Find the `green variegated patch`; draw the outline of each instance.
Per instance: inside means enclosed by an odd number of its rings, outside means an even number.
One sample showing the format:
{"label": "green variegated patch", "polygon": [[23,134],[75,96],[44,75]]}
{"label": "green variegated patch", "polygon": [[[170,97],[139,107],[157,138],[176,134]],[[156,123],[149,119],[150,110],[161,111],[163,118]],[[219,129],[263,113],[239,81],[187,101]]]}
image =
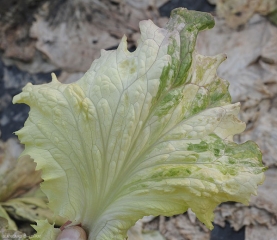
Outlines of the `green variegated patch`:
{"label": "green variegated patch", "polygon": [[[164,215],[169,216],[182,213],[191,208],[203,223],[212,229],[213,211],[218,204],[227,201],[236,201],[247,203],[251,195],[256,192],[257,185],[262,182],[264,177],[260,151],[254,143],[250,142],[239,145],[233,142],[233,135],[241,133],[246,126],[237,117],[239,110],[239,104],[232,104],[228,89],[228,83],[216,76],[217,66],[226,59],[225,55],[210,57],[199,55],[194,49],[198,31],[213,27],[214,21],[210,14],[191,11],[181,8],[173,11],[170,20],[165,29],[158,28],[149,20],[140,22],[141,36],[137,49],[131,53],[127,50],[126,36],[115,51],[101,51],[101,57],[93,62],[87,73],[77,83],[61,84],[54,75],[51,83],[37,86],[28,84],[20,94],[14,97],[14,102],[28,104],[31,108],[29,116],[23,128],[16,133],[25,147],[24,154],[30,155],[37,163],[38,169],[42,169],[42,189],[49,199],[49,207],[56,215],[71,221],[73,225],[81,224],[88,234],[90,240],[124,239],[129,228],[139,219],[146,215]],[[59,232],[46,221],[38,222],[36,229],[43,239],[54,239]]]}

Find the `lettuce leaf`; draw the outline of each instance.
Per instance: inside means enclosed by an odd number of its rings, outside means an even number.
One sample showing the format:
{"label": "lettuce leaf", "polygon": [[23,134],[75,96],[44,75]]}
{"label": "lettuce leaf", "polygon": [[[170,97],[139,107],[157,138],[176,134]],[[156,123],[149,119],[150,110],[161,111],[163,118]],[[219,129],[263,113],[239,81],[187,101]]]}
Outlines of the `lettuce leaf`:
{"label": "lettuce leaf", "polygon": [[[214,209],[220,202],[235,201],[247,204],[251,194],[256,194],[257,184],[261,183],[264,177],[260,151],[255,143],[249,142],[239,145],[233,142],[233,135],[243,131],[246,125],[237,118],[240,105],[231,103],[227,82],[216,75],[216,70],[220,63],[226,59],[225,55],[210,57],[200,55],[194,49],[198,31],[213,27],[214,21],[211,15],[180,8],[173,11],[170,20],[165,29],[159,28],[150,20],[140,22],[141,37],[136,51],[130,53],[127,49],[126,37],[124,36],[117,50],[109,51],[102,50],[100,58],[94,61],[85,75],[74,84],[61,84],[53,74],[51,83],[35,86],[29,83],[24,87],[23,92],[13,98],[14,103],[24,103],[32,107],[24,127],[16,133],[25,147],[24,154],[31,156],[37,164],[37,169],[42,169],[42,177],[44,181],[40,186],[49,199],[49,207],[55,214],[71,221],[72,225],[81,224],[88,233],[91,240],[125,239],[127,230],[139,219],[146,215],[164,215],[169,216],[182,213],[191,208],[198,218],[211,229]],[[45,222],[39,222],[36,228],[43,239],[55,239],[57,232],[53,226]]]}

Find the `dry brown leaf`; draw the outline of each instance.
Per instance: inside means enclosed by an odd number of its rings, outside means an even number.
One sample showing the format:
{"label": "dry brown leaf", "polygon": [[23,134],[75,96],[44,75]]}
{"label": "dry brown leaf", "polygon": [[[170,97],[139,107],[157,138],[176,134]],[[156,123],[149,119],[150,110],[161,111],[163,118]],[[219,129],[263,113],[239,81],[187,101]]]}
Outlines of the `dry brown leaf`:
{"label": "dry brown leaf", "polygon": [[271,213],[275,215],[275,216],[277,220],[277,187],[276,189],[277,181],[277,173],[276,169],[273,168],[268,170],[265,173],[266,176],[265,181],[262,185],[258,187],[258,195],[251,198],[251,205],[253,205],[259,208],[264,209]]}
{"label": "dry brown leaf", "polygon": [[277,232],[277,225],[273,226],[275,227],[270,228],[270,229],[264,226],[247,226],[246,229],[245,236],[245,240],[276,240]]}
{"label": "dry brown leaf", "polygon": [[195,223],[192,222],[189,217],[187,213],[173,217],[167,218],[162,216],[160,217],[159,230],[166,238],[168,240],[175,240],[179,239],[190,240],[209,240],[210,238],[210,232],[200,221],[196,219]]}
{"label": "dry brown leaf", "polygon": [[6,142],[0,141],[0,202],[3,202],[7,200],[21,195],[31,190],[32,188],[37,186],[41,181],[40,172],[35,170],[36,164],[27,156],[21,158],[19,162],[17,159],[22,150],[18,142],[14,139],[10,139]]}
{"label": "dry brown leaf", "polygon": [[[138,24],[140,20],[151,19],[160,26],[164,24],[164,18],[160,18],[158,8],[169,0],[106,0],[94,0],[92,5],[91,1],[83,0],[72,0],[64,1],[61,0],[57,1],[47,1],[43,4],[36,4],[36,10],[32,9],[30,18],[36,19],[33,24],[31,21],[24,25],[20,24],[16,24],[16,29],[3,21],[0,20],[0,48],[3,52],[3,57],[6,65],[15,64],[21,69],[32,73],[53,71],[54,69],[61,68],[69,72],[75,72],[86,71],[93,60],[99,57],[99,49],[106,49],[115,48],[124,34],[126,34],[130,42],[129,47],[136,45],[132,36],[138,32]],[[13,10],[9,10],[4,17],[10,17],[11,13],[16,16],[21,16],[20,7]],[[32,8],[32,2],[17,4],[26,8]]]}
{"label": "dry brown leaf", "polygon": [[136,223],[133,227],[128,230],[128,240],[165,240],[165,239],[160,233],[157,229],[153,230],[154,229],[145,231],[143,228],[143,225],[146,224],[154,219],[156,217],[150,216],[145,216],[145,217],[136,222]]}
{"label": "dry brown leaf", "polygon": [[119,41],[105,31],[87,23],[82,23],[82,26],[78,29],[79,26],[70,26],[69,23],[62,23],[59,25],[54,27],[50,26],[42,17],[38,17],[31,30],[32,37],[37,38],[36,47],[37,49],[45,54],[55,66],[72,72],[81,71],[86,71],[89,67],[93,59],[100,57],[99,49],[103,49],[112,46],[117,45]]}
{"label": "dry brown leaf", "polygon": [[[16,58],[24,61],[28,61],[32,60],[35,54],[35,41],[31,39],[28,39],[29,38],[29,30],[25,23],[25,25],[17,25],[16,28],[13,28],[9,30],[6,30],[5,24],[0,22],[0,49],[4,51],[3,52],[4,57],[11,58]],[[29,40],[27,42],[26,39],[27,39]]]}
{"label": "dry brown leaf", "polygon": [[276,225],[276,219],[274,215],[270,213],[263,209],[258,208],[253,206],[246,206],[241,204],[225,203],[224,203],[217,208],[215,212],[215,218],[214,223],[215,223],[222,227],[225,227],[225,221],[228,221],[230,224],[234,229],[236,231],[240,230],[241,228],[245,226],[256,225],[264,225],[270,228]]}
{"label": "dry brown leaf", "polygon": [[218,16],[224,18],[228,26],[233,27],[231,28],[236,28],[244,24],[252,17],[254,13],[258,13],[264,15],[266,15],[272,12],[276,9],[277,9],[277,1],[275,0],[215,0],[210,0],[211,4],[216,4],[216,11]]}
{"label": "dry brown leaf", "polygon": [[[58,12],[54,17],[51,11],[51,4],[45,4],[32,27],[31,28],[31,37],[36,39],[36,48],[50,59],[51,63],[60,68],[69,72],[79,72],[86,71],[90,66],[92,60],[100,56],[99,49],[115,48],[119,43],[122,36],[126,34],[129,40],[133,40],[132,35],[139,30],[138,25],[139,21],[149,18],[158,23],[159,18],[158,7],[167,0],[160,1],[148,1],[144,0],[136,1],[131,0],[127,1],[116,1],[112,5],[109,0],[98,1],[97,4],[91,4],[88,1],[82,0],[77,2],[73,1],[67,1],[63,6],[63,10]],[[51,16],[55,22],[51,24]]]}

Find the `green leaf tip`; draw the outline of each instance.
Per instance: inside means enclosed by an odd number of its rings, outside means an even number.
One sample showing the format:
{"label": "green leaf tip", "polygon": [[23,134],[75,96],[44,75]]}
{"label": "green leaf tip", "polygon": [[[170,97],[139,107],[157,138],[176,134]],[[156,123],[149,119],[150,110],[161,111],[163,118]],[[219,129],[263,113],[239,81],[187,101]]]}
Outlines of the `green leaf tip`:
{"label": "green leaf tip", "polygon": [[[93,62],[86,74],[77,82],[70,84],[62,84],[54,77],[51,83],[36,86],[27,84],[23,91],[12,100],[16,103],[27,103],[31,108],[29,116],[23,128],[16,133],[25,147],[24,154],[30,155],[37,164],[37,169],[42,169],[43,182],[40,187],[49,199],[49,207],[55,214],[71,222],[75,225],[81,224],[88,234],[89,240],[124,239],[129,228],[139,219],[146,215],[161,215],[170,216],[182,213],[191,208],[199,219],[211,229],[214,209],[218,204],[227,201],[235,201],[247,203],[264,177],[260,151],[255,143],[249,142],[240,145],[233,142],[233,136],[244,131],[246,125],[237,118],[240,108],[240,104],[231,104],[231,99],[228,89],[228,82],[218,77],[216,73],[218,66],[227,57],[223,54],[211,57],[199,55],[195,50],[195,44],[198,31],[212,27],[214,22],[210,14],[178,9],[172,12],[168,25],[163,29],[158,27],[150,20],[140,22],[141,37],[136,51],[129,53],[125,36],[116,51],[101,51],[101,57]],[[58,231],[46,221],[40,221],[36,229],[43,239],[54,239]]]}
{"label": "green leaf tip", "polygon": [[181,23],[185,24],[188,29],[192,30],[196,29],[199,31],[207,29],[210,29],[214,27],[215,23],[213,16],[209,13],[196,11],[185,9],[187,8],[175,8],[171,13],[170,17],[172,22],[176,24],[177,23]]}

